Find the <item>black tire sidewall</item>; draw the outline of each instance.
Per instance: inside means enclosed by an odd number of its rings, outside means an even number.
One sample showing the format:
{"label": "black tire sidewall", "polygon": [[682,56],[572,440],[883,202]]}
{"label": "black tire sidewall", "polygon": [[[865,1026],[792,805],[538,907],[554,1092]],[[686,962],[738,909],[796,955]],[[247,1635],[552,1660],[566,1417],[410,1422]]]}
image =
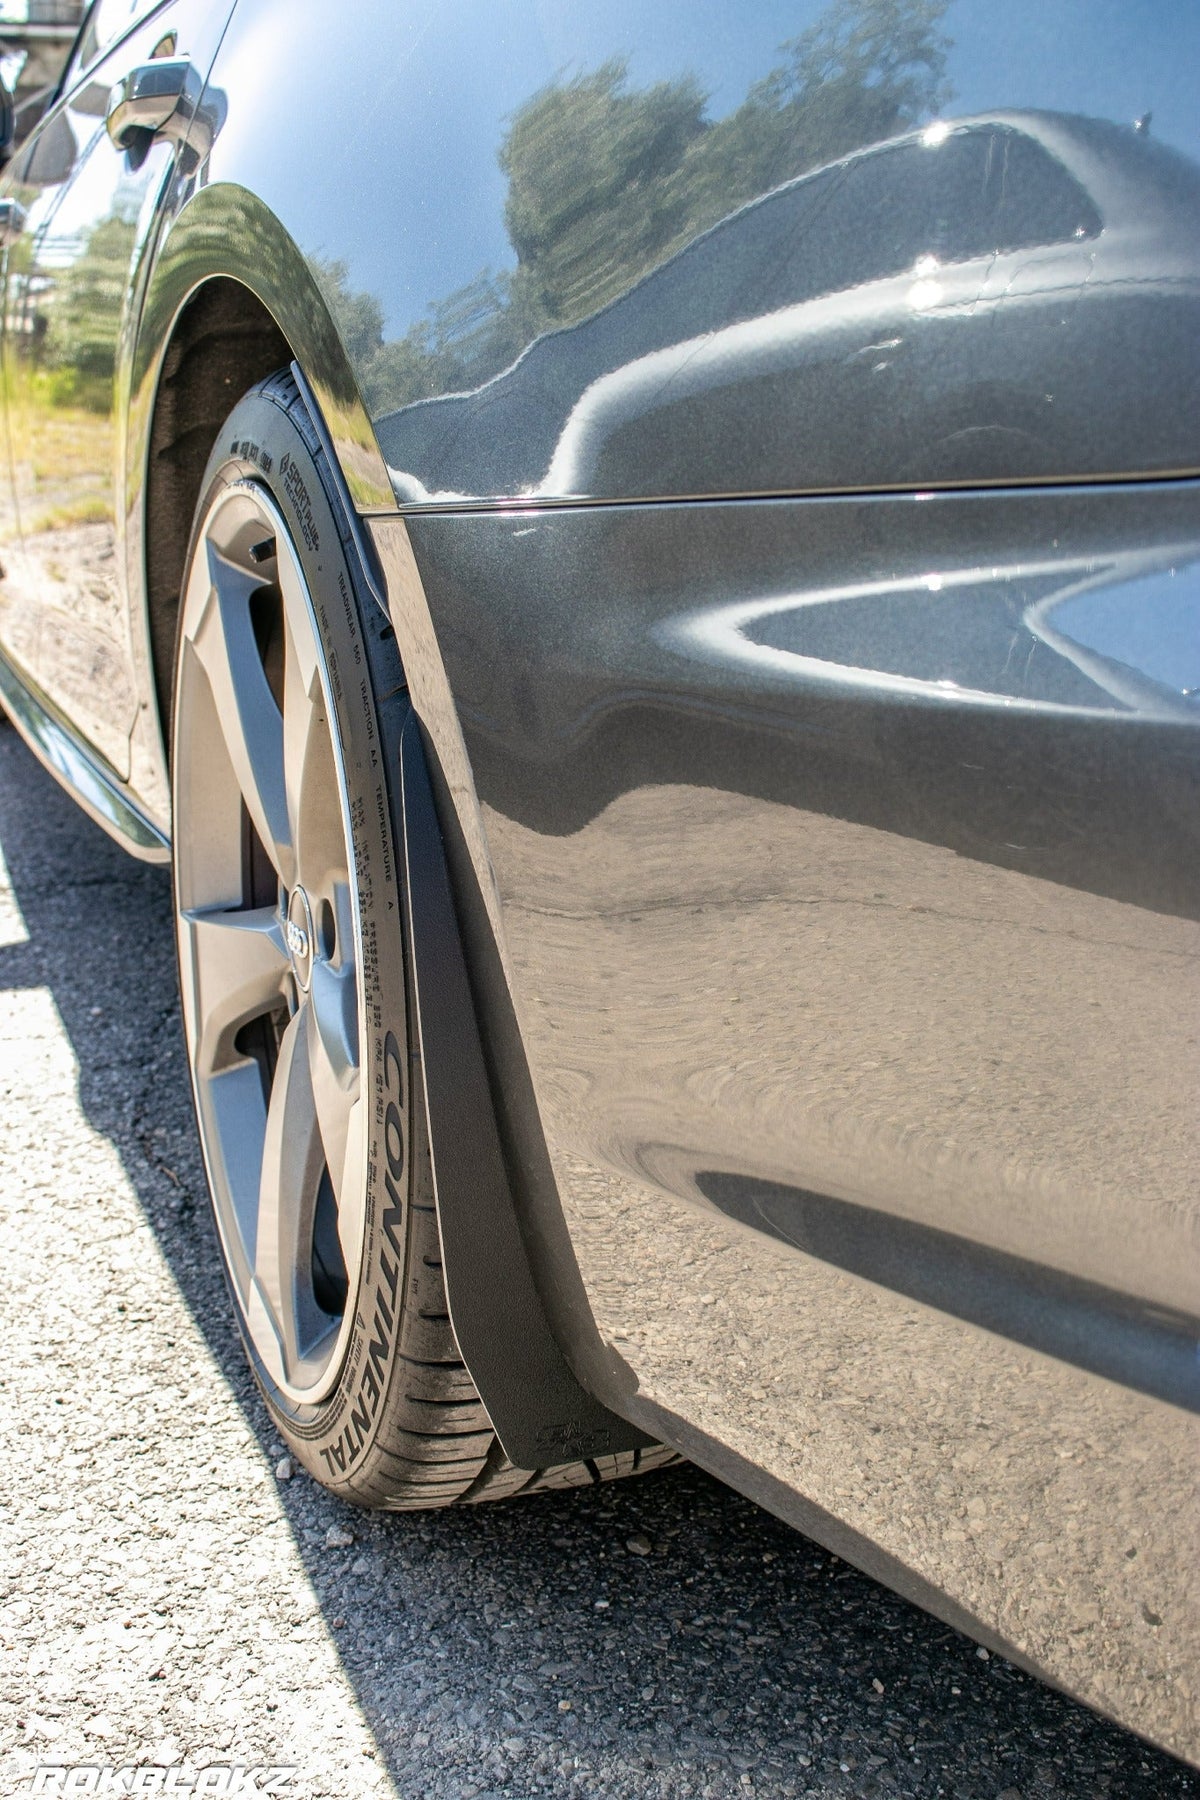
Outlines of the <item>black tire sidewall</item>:
{"label": "black tire sidewall", "polygon": [[[364,1476],[397,1370],[401,1319],[406,1287],[411,1175],[411,1089],[403,902],[396,849],[401,833],[388,770],[398,768],[399,735],[409,708],[394,638],[362,572],[356,543],[319,441],[291,377],[276,377],[249,393],[227,419],[206,471],[186,566],[190,571],[201,525],[218,494],[246,482],[268,493],[288,525],[294,553],[307,582],[344,771],[352,831],[351,853],[360,924],[360,1089],[369,1107],[363,1245],[357,1286],[347,1298],[354,1317],[339,1378],[329,1397],[317,1404],[297,1405],[278,1390],[260,1361],[230,1285],[248,1358],[279,1430],[300,1461],[325,1484],[353,1492],[355,1475]],[[172,743],[172,762],[188,748]]]}

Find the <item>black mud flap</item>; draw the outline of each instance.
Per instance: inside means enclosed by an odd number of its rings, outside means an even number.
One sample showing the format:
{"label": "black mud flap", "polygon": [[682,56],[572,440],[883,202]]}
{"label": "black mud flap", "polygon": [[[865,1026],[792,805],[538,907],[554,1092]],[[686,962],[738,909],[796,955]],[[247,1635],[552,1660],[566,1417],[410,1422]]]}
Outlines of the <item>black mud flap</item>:
{"label": "black mud flap", "polygon": [[553,1334],[533,1276],[519,1224],[497,1122],[419,723],[411,711],[401,734],[401,795],[411,968],[416,992],[412,1029],[419,1035],[431,1152],[450,1315],[464,1361],[508,1458],[519,1467],[533,1469],[648,1446],[654,1441],[586,1392],[570,1369]]}

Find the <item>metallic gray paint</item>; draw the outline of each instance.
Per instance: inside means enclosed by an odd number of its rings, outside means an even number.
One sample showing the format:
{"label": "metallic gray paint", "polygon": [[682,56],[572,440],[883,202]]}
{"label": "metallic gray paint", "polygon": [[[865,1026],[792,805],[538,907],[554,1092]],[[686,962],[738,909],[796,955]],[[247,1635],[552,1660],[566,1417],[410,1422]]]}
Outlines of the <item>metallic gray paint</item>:
{"label": "metallic gray paint", "polygon": [[[622,498],[1018,481],[1196,471],[1199,146],[1184,70],[1200,53],[1195,14],[1165,5],[1132,16],[1064,7],[1008,9],[999,47],[993,10],[972,2],[903,8],[870,34],[815,1],[722,13],[666,4],[636,24],[624,6],[479,4],[360,9],[347,43],[332,43],[319,0],[296,0],[285,44],[271,41],[272,82],[259,80],[265,27],[254,9],[237,11],[212,74],[231,111],[207,165],[208,180],[248,187],[287,226],[332,311],[401,502],[450,504],[523,495]],[[320,109],[315,69],[342,94],[333,159],[324,133],[293,130],[297,110]]]}
{"label": "metallic gray paint", "polygon": [[163,352],[185,303],[203,284],[221,276],[237,281],[251,291],[281,327],[317,399],[350,494],[361,510],[392,509],[394,504],[385,469],[360,398],[352,367],[307,260],[282,222],[256,194],[234,183],[212,184],[208,160],[179,170],[165,205],[161,247],[148,283],[144,310],[131,365],[131,429],[138,432],[131,454],[145,456],[145,443]]}
{"label": "metallic gray paint", "polygon": [[[731,1480],[756,1463],[769,1505],[787,1488],[872,1542],[921,1588],[949,1592],[1021,1657],[1103,1707],[1136,1685],[1140,1727],[1186,1753],[1195,1727],[1177,1672],[1194,1657],[1197,1416],[1196,1160],[1197,714],[1159,673],[1195,634],[1200,487],[1167,485],[1100,490],[517,512],[375,524],[400,630],[425,646],[412,678],[474,848],[468,878],[491,899],[511,1003],[555,1180],[526,1187],[549,1286],[571,1279],[553,1224],[559,1195],[600,1340],[569,1339],[580,1375],[611,1405],[669,1438],[682,1417],[704,1436],[704,1461]],[[1057,614],[1094,644],[1047,625]]]}
{"label": "metallic gray paint", "polygon": [[[1062,115],[1012,112],[926,128],[779,187],[720,221],[596,315],[538,340],[508,369],[474,393],[418,402],[377,421],[399,500],[450,505],[472,496],[589,497],[890,488],[1194,470],[1199,373],[1192,349],[1200,316],[1200,169],[1125,127]],[[1049,203],[1026,169],[1032,193],[1005,204],[1005,164],[1021,152],[1044,159],[1046,176],[1067,191]],[[926,178],[924,167],[958,155],[966,167]],[[957,200],[962,208],[947,231],[936,211]],[[911,204],[926,179],[927,205]]]}

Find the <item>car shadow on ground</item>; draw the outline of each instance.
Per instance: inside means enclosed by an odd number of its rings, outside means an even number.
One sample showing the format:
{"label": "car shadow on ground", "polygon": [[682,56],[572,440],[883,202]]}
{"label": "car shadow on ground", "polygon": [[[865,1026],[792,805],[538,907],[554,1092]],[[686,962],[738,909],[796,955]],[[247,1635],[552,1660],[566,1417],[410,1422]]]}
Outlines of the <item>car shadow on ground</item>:
{"label": "car shadow on ground", "polygon": [[[1195,1775],[930,1618],[692,1467],[598,1488],[440,1514],[371,1516],[355,1513],[300,1476],[279,1487],[280,1501],[355,1696],[400,1794],[583,1792],[603,1795],[759,1793],[943,1796],[983,1800],[1068,1796],[1164,1800],[1197,1792]],[[241,1356],[216,1255],[191,1114],[177,1015],[168,873],[132,862],[78,811],[7,728],[0,729],[0,843],[30,940],[0,947],[0,988],[48,987],[77,1058],[80,1100],[92,1127],[115,1145],[185,1303],[272,1465],[281,1452]],[[332,1557],[325,1541],[331,1526],[354,1531],[354,1547]]]}

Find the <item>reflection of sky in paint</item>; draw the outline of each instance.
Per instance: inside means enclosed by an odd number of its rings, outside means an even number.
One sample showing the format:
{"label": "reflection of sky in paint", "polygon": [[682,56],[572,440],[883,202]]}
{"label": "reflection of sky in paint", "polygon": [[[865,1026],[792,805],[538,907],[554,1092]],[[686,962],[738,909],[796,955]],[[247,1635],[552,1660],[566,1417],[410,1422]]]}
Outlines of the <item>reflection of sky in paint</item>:
{"label": "reflection of sky in paint", "polygon": [[162,175],[170,154],[169,147],[160,143],[152,148],[153,165],[138,172],[127,172],[113,185],[112,166],[106,155],[83,156],[77,164],[74,181],[64,190],[46,190],[46,204],[53,207],[47,231],[39,243],[38,264],[44,270],[67,266],[75,262],[96,222],[115,214],[131,222],[138,217],[152,175]]}
{"label": "reflection of sky in paint", "polygon": [[[711,95],[710,114],[717,117],[736,108],[750,86],[779,61],[778,45],[807,28],[825,9],[824,0],[762,0],[752,8],[728,6],[727,0],[613,0],[597,7],[569,0],[429,0],[408,9],[390,70],[356,110],[361,148],[370,116],[403,101],[404,123],[393,139],[404,148],[387,229],[356,231],[350,284],[381,296],[389,334],[399,334],[431,304],[473,278],[483,266],[510,267],[514,259],[502,224],[505,183],[494,157],[510,114],[550,79],[589,69],[631,45],[630,78],[637,86],[693,72]],[[1014,105],[1072,111],[1123,121],[1153,110],[1153,135],[1200,160],[1200,116],[1194,104],[1194,74],[1200,63],[1200,7],[1190,0],[976,0],[955,0],[943,29],[956,42],[947,59],[956,114]],[[331,34],[322,46],[331,91],[338,91],[338,65],[360,64],[363,45],[349,32]],[[304,247],[345,254],[343,232],[331,225],[327,238]],[[399,266],[395,246],[406,239],[421,249]],[[490,46],[485,57],[464,58],[466,41]],[[338,217],[353,199],[342,194]]]}
{"label": "reflection of sky in paint", "polygon": [[[1155,689],[1122,678],[1122,667],[1179,694],[1200,686],[1200,626],[1195,587],[1195,545],[1186,545],[1170,567],[1145,569],[1156,557],[1141,551],[1114,556],[1107,564],[1066,559],[939,571],[870,583],[734,601],[666,622],[658,634],[671,648],[730,667],[740,663],[776,677],[970,704],[1158,711]],[[1096,652],[1099,659],[1077,657],[1072,645]]]}
{"label": "reflection of sky in paint", "polygon": [[1170,568],[1119,590],[1096,589],[1069,597],[1046,609],[1045,620],[1055,631],[1112,660],[1125,664],[1182,693],[1200,689],[1200,607],[1194,570]]}

